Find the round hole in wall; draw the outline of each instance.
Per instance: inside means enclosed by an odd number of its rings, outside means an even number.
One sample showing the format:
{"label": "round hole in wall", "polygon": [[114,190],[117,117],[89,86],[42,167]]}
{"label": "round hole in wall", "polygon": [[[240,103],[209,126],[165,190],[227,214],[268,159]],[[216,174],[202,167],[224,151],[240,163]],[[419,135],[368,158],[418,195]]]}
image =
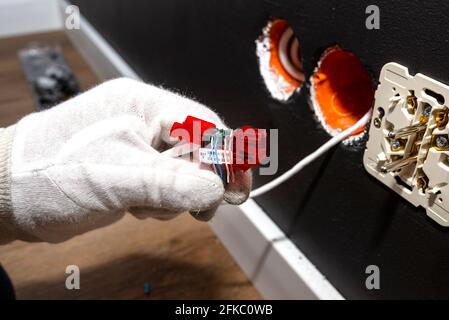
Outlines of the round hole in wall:
{"label": "round hole in wall", "polygon": [[[374,98],[374,92],[373,83],[370,75],[356,55],[349,51],[344,50],[337,45],[326,50],[321,57],[310,80],[311,84],[311,99],[314,110],[319,120],[328,133],[333,136],[355,124],[373,106]],[[361,137],[364,133],[365,129],[361,128],[350,137],[349,140]]]}
{"label": "round hole in wall", "polygon": [[256,41],[257,53],[260,71],[267,88],[273,97],[279,100],[284,101],[288,100],[295,92],[299,91],[305,80],[302,63],[300,44],[298,39],[295,35],[293,29],[289,26],[287,21],[282,19],[272,19],[264,28],[262,34]]}

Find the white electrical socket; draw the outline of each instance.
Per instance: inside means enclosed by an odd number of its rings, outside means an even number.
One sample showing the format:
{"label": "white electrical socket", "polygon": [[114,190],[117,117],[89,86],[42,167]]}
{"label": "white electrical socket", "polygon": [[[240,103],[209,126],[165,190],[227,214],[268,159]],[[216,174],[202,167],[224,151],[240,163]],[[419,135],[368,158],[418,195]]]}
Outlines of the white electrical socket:
{"label": "white electrical socket", "polygon": [[427,215],[443,226],[449,226],[449,134],[448,115],[449,109],[445,103],[449,104],[449,86],[421,74],[410,75],[407,68],[396,63],[388,63],[382,69],[380,76],[380,83],[375,94],[375,102],[368,140],[363,160],[366,171],[414,205],[423,207],[426,211]]}

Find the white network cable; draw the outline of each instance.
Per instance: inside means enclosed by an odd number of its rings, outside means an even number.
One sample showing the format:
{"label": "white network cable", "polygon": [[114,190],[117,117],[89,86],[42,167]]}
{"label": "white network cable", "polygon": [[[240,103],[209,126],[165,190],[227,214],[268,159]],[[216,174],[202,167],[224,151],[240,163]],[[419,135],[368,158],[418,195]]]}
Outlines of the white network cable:
{"label": "white network cable", "polygon": [[[268,192],[275,188],[296,174],[309,164],[318,158],[339,143],[359,129],[367,124],[371,116],[371,111],[369,111],[352,126],[336,135],[316,150],[304,158],[282,175],[270,182],[250,192],[250,199],[259,196]],[[199,149],[199,146],[191,144],[181,144],[161,153],[169,156],[176,157],[187,154]],[[401,100],[395,97],[390,100],[393,104]],[[228,146],[230,149],[232,145],[232,133],[231,136],[231,142]],[[228,169],[231,171],[231,176],[233,177],[232,167]]]}
{"label": "white network cable", "polygon": [[339,143],[356,131],[367,124],[371,116],[371,111],[369,111],[352,126],[336,135],[329,140],[316,150],[304,158],[300,161],[294,166],[286,172],[280,176],[268,183],[250,192],[250,198],[254,198],[272,190],[296,174],[309,164],[325,153]]}

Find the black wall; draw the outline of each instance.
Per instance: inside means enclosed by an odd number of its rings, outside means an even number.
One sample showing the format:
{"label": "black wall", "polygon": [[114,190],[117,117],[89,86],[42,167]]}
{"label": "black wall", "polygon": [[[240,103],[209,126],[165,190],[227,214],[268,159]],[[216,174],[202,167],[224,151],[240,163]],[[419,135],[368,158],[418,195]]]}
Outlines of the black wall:
{"label": "black wall", "polygon": [[[150,1],[112,0],[75,0],[81,12],[145,80],[193,97],[218,111],[232,128],[248,124],[264,128],[280,128],[280,174],[329,138],[316,122],[307,101],[308,85],[286,105],[275,101],[268,94],[260,77],[255,52],[255,41],[270,16],[284,18],[289,21],[301,43],[306,75],[310,76],[318,58],[325,48],[336,43],[358,55],[375,79],[384,63],[395,61],[407,66],[412,74],[420,72],[449,84],[449,26],[448,22],[449,3],[444,1],[425,2],[414,0],[392,1],[378,0],[374,3],[380,7],[380,30],[366,30],[365,25],[365,8],[372,3],[367,1],[286,0],[282,1],[194,0],[154,0]],[[414,207],[369,176],[362,166],[363,148],[355,149],[340,146],[277,189],[256,200],[343,295],[348,298],[449,298],[449,232],[426,217],[423,209]],[[365,287],[365,268],[372,264],[378,265],[381,273],[381,290],[368,291]],[[274,177],[256,177],[256,186],[269,181]]]}

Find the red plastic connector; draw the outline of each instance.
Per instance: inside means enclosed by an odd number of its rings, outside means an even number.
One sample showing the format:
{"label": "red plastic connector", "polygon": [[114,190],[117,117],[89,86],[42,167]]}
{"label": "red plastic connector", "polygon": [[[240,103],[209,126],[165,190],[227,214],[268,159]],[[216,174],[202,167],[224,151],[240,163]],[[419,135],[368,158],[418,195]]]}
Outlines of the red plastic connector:
{"label": "red plastic connector", "polygon": [[[266,130],[254,128],[250,126],[245,126],[241,128],[234,130],[232,136],[232,162],[227,164],[233,169],[245,171],[253,167],[258,167],[266,157]],[[192,116],[188,116],[183,123],[175,122],[170,131],[170,136],[186,143],[192,143],[204,148],[209,141],[204,138],[206,134],[210,135],[215,130],[225,132],[225,130],[217,129],[215,124]],[[216,150],[224,150],[220,148]]]}

